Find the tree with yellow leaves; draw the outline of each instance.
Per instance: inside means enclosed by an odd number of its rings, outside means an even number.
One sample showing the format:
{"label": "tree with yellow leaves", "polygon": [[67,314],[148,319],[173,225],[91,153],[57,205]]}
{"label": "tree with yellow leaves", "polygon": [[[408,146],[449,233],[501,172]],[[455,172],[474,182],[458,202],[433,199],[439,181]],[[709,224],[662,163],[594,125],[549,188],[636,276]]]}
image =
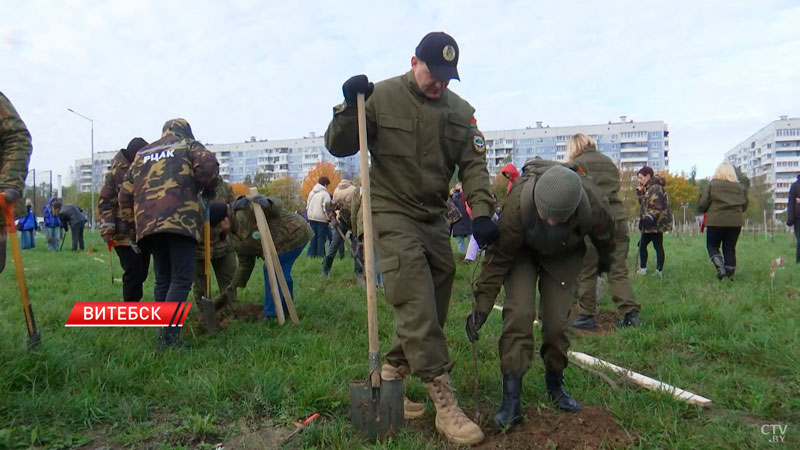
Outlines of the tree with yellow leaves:
{"label": "tree with yellow leaves", "polygon": [[235,198],[238,198],[240,196],[245,195],[243,196],[249,195],[249,188],[243,183],[230,183],[233,193]]}
{"label": "tree with yellow leaves", "polygon": [[267,189],[270,196],[273,196],[281,200],[283,204],[283,208],[290,211],[296,211],[305,207],[305,199],[300,199],[300,183],[290,176],[285,176],[269,182]]}
{"label": "tree with yellow leaves", "polygon": [[301,198],[305,201],[313,187],[317,184],[320,177],[325,176],[331,181],[327,188],[328,192],[332,195],[334,190],[341,180],[341,172],[336,170],[335,164],[329,162],[321,161],[316,164],[315,167],[310,170],[304,179],[300,191]]}

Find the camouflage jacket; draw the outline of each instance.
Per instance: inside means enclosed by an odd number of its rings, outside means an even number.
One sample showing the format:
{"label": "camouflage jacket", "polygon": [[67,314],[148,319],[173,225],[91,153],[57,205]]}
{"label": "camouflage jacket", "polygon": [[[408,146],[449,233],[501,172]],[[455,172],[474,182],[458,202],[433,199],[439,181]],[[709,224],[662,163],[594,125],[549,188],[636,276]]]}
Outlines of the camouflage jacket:
{"label": "camouflage jacket", "polygon": [[[27,174],[29,161],[32,152],[31,137],[26,126],[9,100],[4,94],[0,91],[0,189],[12,188],[23,191],[25,178]],[[22,196],[15,203],[15,216],[24,214],[25,209]],[[0,224],[5,223],[0,216]]]}
{"label": "camouflage jacket", "polygon": [[112,233],[112,238],[118,245],[125,246],[130,246],[130,240],[127,234],[118,232],[119,230],[124,229],[124,225],[120,224],[121,220],[119,213],[118,195],[125,176],[130,166],[130,162],[124,153],[124,149],[120,149],[112,160],[110,170],[105,174],[104,183],[99,195],[98,206],[98,211],[101,222],[100,227],[102,236],[108,233]]}
{"label": "camouflage jacket", "polygon": [[[211,229],[211,258],[215,259],[223,257],[234,250],[227,235],[223,239],[218,226]],[[235,200],[234,194],[231,186],[220,178],[216,186],[215,195],[208,203],[224,203],[229,204]],[[204,257],[204,246],[203,235],[201,231],[196,252],[196,258],[201,261]],[[229,207],[229,218],[231,216]]]}
{"label": "camouflage jacket", "polygon": [[666,180],[658,175],[653,175],[646,186],[645,193],[639,199],[640,203],[639,218],[639,229],[644,233],[661,233],[672,230],[672,214],[669,205],[669,198],[665,188]]}
{"label": "camouflage jacket", "polygon": [[219,165],[214,155],[199,142],[195,140],[188,123],[183,119],[173,119],[165,123],[161,139],[139,150],[126,175],[118,196],[120,215],[125,226],[125,232],[139,240],[151,234],[166,232],[184,235],[199,241],[203,216],[198,197],[199,190],[206,188],[214,188],[213,183],[217,180]]}
{"label": "camouflage jacket", "polygon": [[[273,197],[268,197],[272,204],[270,208],[263,208],[277,252],[281,254],[307,244],[313,235],[310,225],[299,215],[283,208],[281,200]],[[231,220],[230,238],[237,254],[244,256],[258,256],[264,258],[254,212],[251,206],[232,215],[230,209],[228,214],[236,220]]]}

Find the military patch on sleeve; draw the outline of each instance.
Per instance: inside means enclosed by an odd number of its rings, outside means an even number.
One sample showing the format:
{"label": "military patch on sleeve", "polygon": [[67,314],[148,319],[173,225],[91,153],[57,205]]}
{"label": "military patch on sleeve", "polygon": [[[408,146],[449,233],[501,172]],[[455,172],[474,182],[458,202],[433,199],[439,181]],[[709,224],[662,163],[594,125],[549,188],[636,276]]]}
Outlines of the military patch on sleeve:
{"label": "military patch on sleeve", "polygon": [[479,134],[477,134],[473,136],[473,145],[474,149],[477,153],[481,153],[481,154],[485,152],[485,142],[483,136]]}

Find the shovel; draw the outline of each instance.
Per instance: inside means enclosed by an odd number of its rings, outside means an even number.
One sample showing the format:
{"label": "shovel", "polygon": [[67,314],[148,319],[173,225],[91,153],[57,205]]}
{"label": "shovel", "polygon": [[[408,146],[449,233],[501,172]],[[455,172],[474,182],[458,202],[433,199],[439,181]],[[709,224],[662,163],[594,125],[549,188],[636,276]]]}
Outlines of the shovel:
{"label": "shovel", "polygon": [[[404,426],[403,405],[404,384],[402,380],[382,380],[380,374],[380,354],[377,328],[378,324],[375,283],[367,281],[368,340],[369,380],[353,380],[349,382],[350,398],[350,417],[356,429],[365,434],[370,441],[381,440],[396,433]],[[360,168],[362,180],[362,201],[364,226],[365,272],[367,280],[375,280],[373,257],[373,236],[367,142],[364,94],[359,92],[357,99],[360,155]]]}
{"label": "shovel", "polygon": [[[29,338],[28,347],[33,348],[37,347],[40,342],[40,334],[36,324],[29,298],[27,286],[24,275],[24,271],[19,243],[17,239],[13,216],[13,203],[6,203],[5,193],[0,196],[0,208],[3,214],[8,233],[7,239],[11,241],[12,253],[15,265],[15,273],[20,291],[22,304]],[[5,258],[5,251],[3,251],[3,258]]]}
{"label": "shovel", "polygon": [[216,325],[215,309],[210,297],[211,244],[210,223],[210,205],[208,202],[201,200],[204,208],[203,236],[204,250],[204,258],[205,294],[201,299],[201,310],[206,331],[210,334],[216,333]]}

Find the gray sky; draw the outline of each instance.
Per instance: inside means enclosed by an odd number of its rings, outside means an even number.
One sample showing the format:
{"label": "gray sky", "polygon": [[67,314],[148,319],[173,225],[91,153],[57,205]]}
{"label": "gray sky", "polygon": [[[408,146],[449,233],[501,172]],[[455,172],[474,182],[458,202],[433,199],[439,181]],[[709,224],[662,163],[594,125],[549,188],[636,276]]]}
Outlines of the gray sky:
{"label": "gray sky", "polygon": [[68,1],[0,0],[0,88],[13,102],[32,133],[34,150],[30,168],[66,175],[75,158],[90,157],[90,123],[66,111],[69,107],[95,120],[95,151],[118,150],[137,134],[152,142],[159,137],[162,122],[175,116],[188,119],[198,140],[214,143],[242,142],[252,136],[270,139],[292,138],[325,131],[333,105],[341,101],[341,84],[351,75],[365,73],[375,81],[406,72],[416,44],[428,31],[443,30],[454,36],[460,45],[460,81],[449,86],[475,106],[479,128],[486,130],[522,128],[540,120],[552,126],[604,123],[623,114],[636,121],[665,120],[670,128],[671,171],[678,172],[697,164],[700,177],[710,175],[726,151],[780,115],[800,116],[800,35],[800,2],[790,1],[534,1],[274,2],[249,0],[217,1]]}

